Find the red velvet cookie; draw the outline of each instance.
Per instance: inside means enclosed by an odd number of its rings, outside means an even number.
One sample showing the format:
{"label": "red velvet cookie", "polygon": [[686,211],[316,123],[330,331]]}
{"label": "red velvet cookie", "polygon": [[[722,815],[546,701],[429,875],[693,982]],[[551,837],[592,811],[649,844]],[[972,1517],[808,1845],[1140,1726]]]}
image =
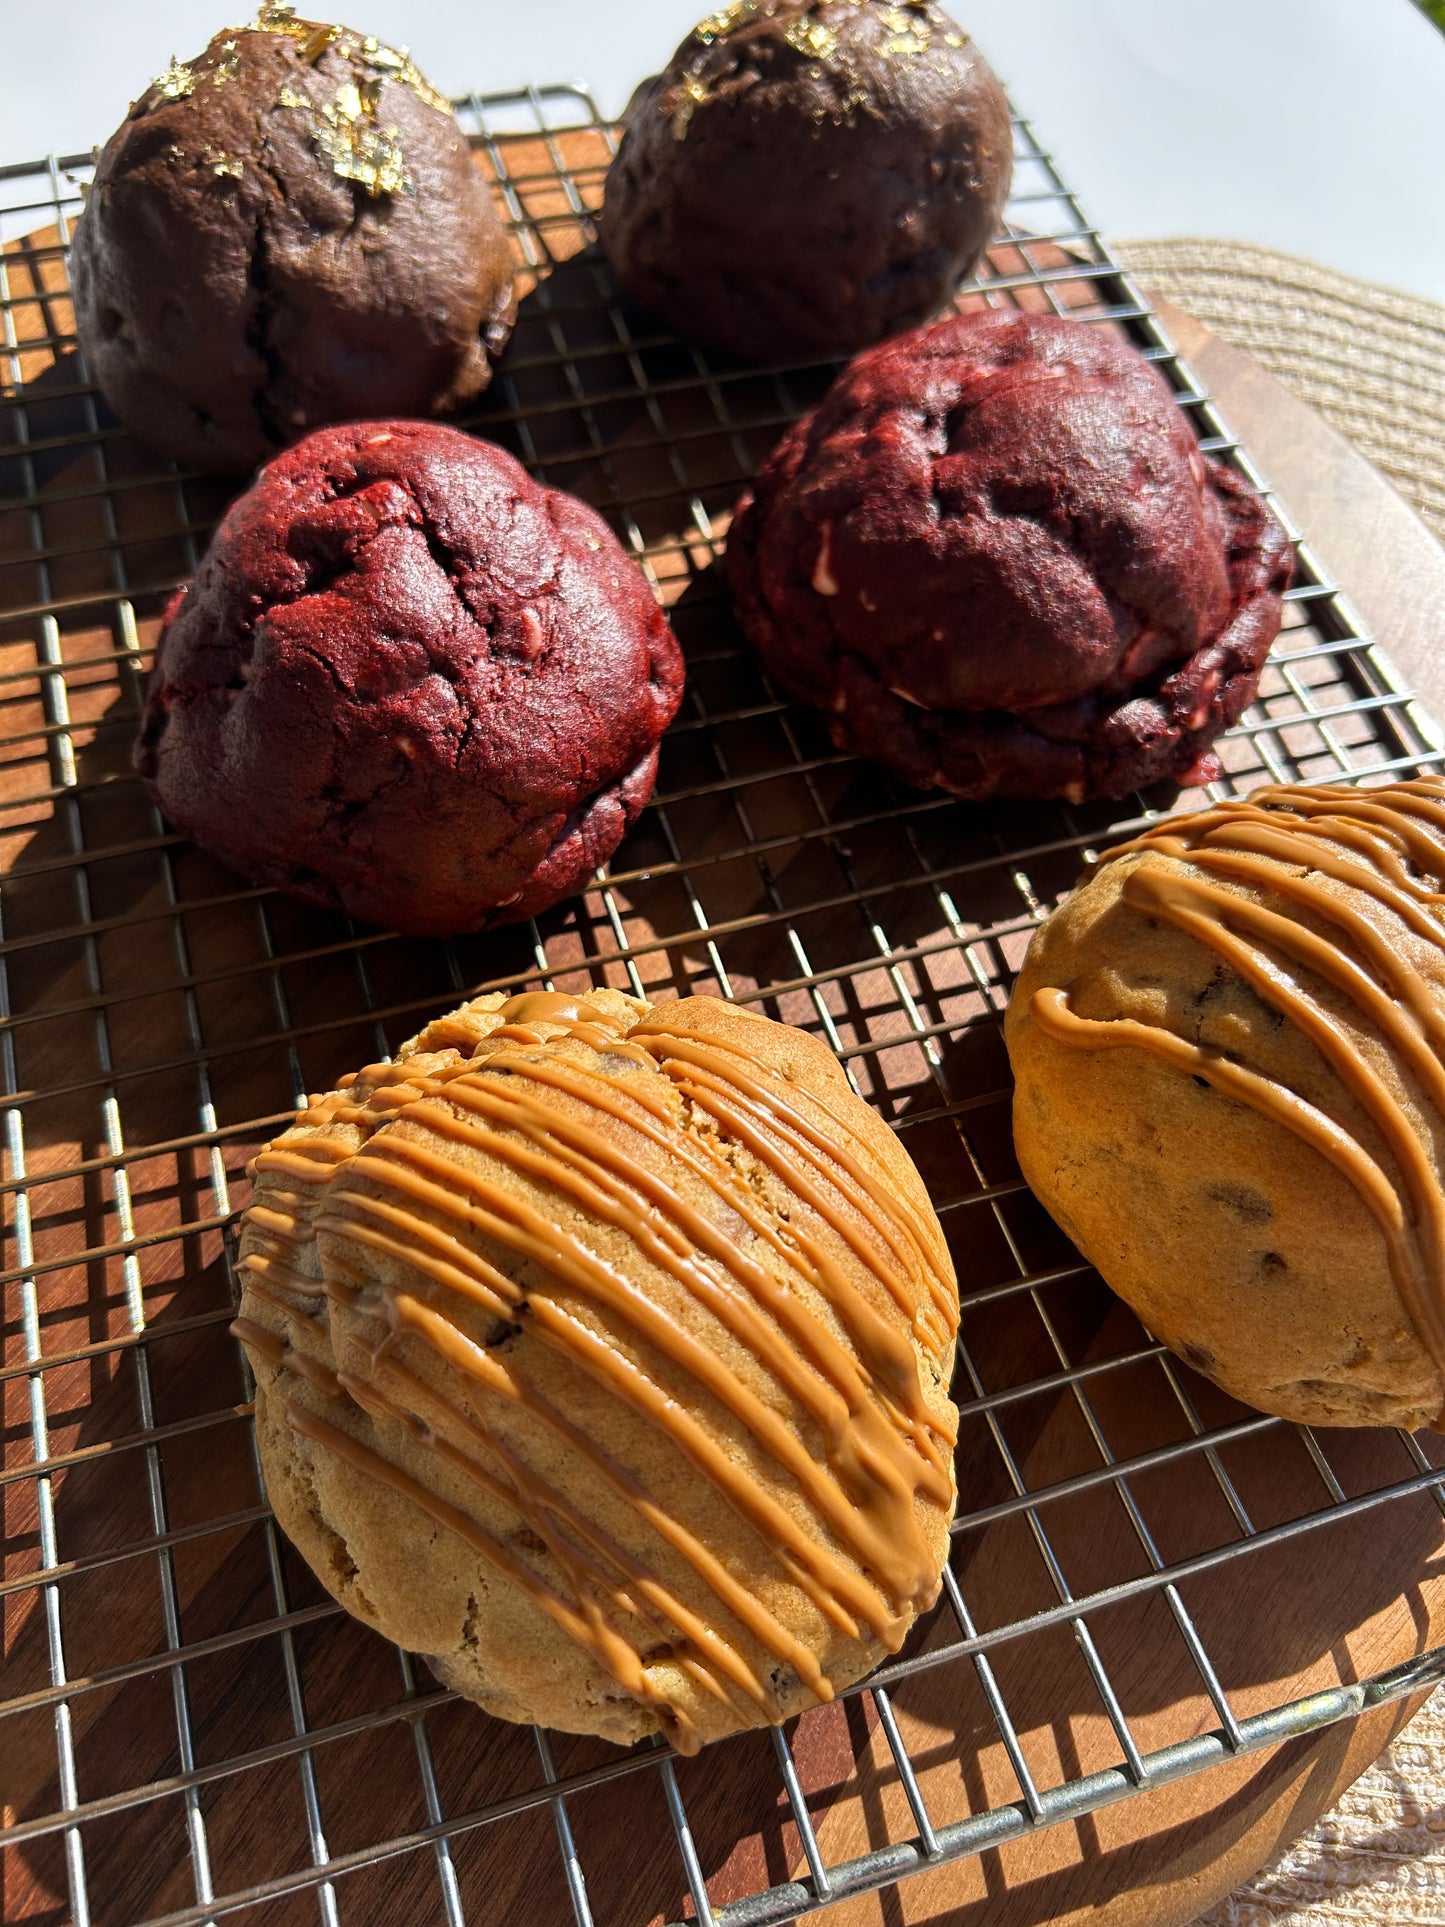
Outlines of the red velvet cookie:
{"label": "red velvet cookie", "polygon": [[271,462],[225,517],[192,585],[173,600],[160,642],[135,762],[171,823],[244,876],[407,934],[445,936],[537,913],[577,889],[612,852],[653,791],[659,739],[681,700],[681,654],[648,586],[600,518],[576,498],[538,484],[503,450],[441,425],[387,421],[322,429]]}
{"label": "red velvet cookie", "polygon": [[1253,698],[1293,571],[1288,539],[1276,518],[1235,472],[1202,452],[1162,378],[1131,346],[1097,324],[1007,311],[953,316],[859,355],[816,408],[788,431],[737,509],[726,557],[739,618],[776,679],[794,695],[827,711],[834,742],[885,764],[910,783],[968,797],[1118,797],[1159,779],[1202,781],[1218,771],[1209,746]]}

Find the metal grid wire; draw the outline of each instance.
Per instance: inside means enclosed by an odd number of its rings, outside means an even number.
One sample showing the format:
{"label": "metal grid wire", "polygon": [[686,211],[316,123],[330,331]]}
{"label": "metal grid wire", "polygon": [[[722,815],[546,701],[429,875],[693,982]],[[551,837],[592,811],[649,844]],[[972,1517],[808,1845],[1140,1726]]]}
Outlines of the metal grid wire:
{"label": "metal grid wire", "polygon": [[[1111,1300],[1026,1193],[1012,1156],[999,1019],[1031,929],[1076,877],[1082,855],[1173,800],[1167,791],[1120,806],[980,808],[910,791],[830,747],[818,718],[780,703],[732,624],[713,563],[737,489],[833,370],[740,368],[668,337],[617,304],[589,227],[615,137],[581,88],[551,87],[457,104],[530,270],[515,339],[475,426],[605,512],[673,612],[690,675],[653,804],[593,890],[535,923],[454,944],[407,943],[244,886],[167,831],[129,772],[128,749],[160,610],[225,503],[215,483],[148,459],[104,411],[75,345],[64,262],[87,159],[0,169],[0,839],[5,1151],[5,1697],[0,1712],[7,1920],[195,1924],[247,1911],[272,1921],[781,1922],[1417,1691],[1445,1672],[1439,1652],[1362,1679],[1325,1632],[1309,1694],[1278,1704],[1274,1589],[1311,1567],[1348,1566],[1393,1520],[1391,1594],[1438,1548],[1441,1455],[1404,1434],[1312,1434],[1237,1407],[1170,1357]],[[234,1345],[228,1227],[246,1193],[245,1160],[302,1094],[397,1042],[465,990],[591,982],[657,995],[720,992],[821,1033],[924,1170],[960,1266],[961,1507],[942,1607],[899,1657],[838,1705],[679,1762],[661,1745],[619,1749],[488,1721],[340,1613],[277,1534],[262,1498]],[[1306,551],[1259,699],[1224,745],[1224,794],[1263,780],[1355,776],[1439,762],[1439,742]],[[1070,312],[1122,329],[1166,374],[1206,446],[1251,469],[1022,121],[1009,225],[964,301]],[[873,1816],[863,1846],[834,1822],[854,1794]]]}

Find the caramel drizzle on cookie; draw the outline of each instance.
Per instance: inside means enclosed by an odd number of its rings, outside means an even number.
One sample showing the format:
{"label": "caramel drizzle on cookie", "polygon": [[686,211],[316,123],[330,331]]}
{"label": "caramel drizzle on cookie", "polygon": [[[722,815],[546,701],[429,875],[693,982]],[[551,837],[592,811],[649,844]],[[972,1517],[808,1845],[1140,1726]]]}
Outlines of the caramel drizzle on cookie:
{"label": "caramel drizzle on cookie", "polygon": [[[1438,954],[1445,942],[1445,779],[1429,777],[1368,791],[1342,785],[1268,787],[1187,817],[1166,820],[1105,857],[1111,862],[1135,852],[1167,855],[1185,869],[1141,863],[1126,878],[1121,895],[1132,908],[1183,931],[1216,953],[1257,995],[1309,1040],[1369,1120],[1389,1155],[1390,1170],[1346,1126],[1292,1089],[1223,1053],[1137,1019],[1089,1020],[1072,1011],[1066,989],[1035,991],[1029,1013],[1048,1037],[1073,1048],[1133,1047],[1149,1051],[1285,1127],[1331,1162],[1349,1181],[1381,1226],[1393,1282],[1424,1346],[1445,1383],[1445,1193],[1430,1144],[1407,1108],[1361,1048],[1358,1036],[1308,987],[1311,976],[1350,1000],[1362,1031],[1378,1036],[1429,1118],[1445,1125],[1445,1018],[1441,984],[1419,969],[1409,948],[1365,911],[1377,905]],[[1265,892],[1328,928],[1328,936],[1244,892]]]}
{"label": "caramel drizzle on cookie", "polygon": [[[674,1105],[654,1081],[608,1071],[608,1057],[663,1073],[682,1097],[783,1182],[876,1279],[940,1371],[958,1323],[950,1262],[936,1224],[915,1222],[864,1160],[845,1148],[850,1128],[814,1093],[827,1130],[793,1101],[786,1082],[734,1047],[668,1029],[665,1012],[653,1012],[627,1029],[585,1000],[535,992],[506,1002],[486,1043],[520,1046],[423,1075],[402,1063],[363,1072],[364,1102],[342,1089],[303,1115],[302,1123],[355,1125],[360,1144],[318,1134],[280,1143],[256,1159],[271,1185],[248,1215],[247,1289],[289,1310],[289,1296],[342,1298],[386,1328],[361,1381],[304,1352],[325,1330],[306,1310],[290,1344],[243,1318],[236,1333],[275,1366],[404,1428],[536,1532],[568,1584],[562,1591],[479,1523],[345,1428],[292,1399],[284,1405],[288,1424],[410,1500],[493,1562],[688,1749],[697,1738],[618,1621],[649,1628],[670,1660],[747,1721],[782,1716],[778,1696],[741,1649],[610,1538],[496,1434],[389,1355],[395,1336],[416,1336],[456,1374],[542,1422],[692,1568],[731,1619],[825,1701],[833,1690],[815,1655],[668,1506],[578,1428],[501,1354],[468,1338],[458,1316],[473,1307],[505,1323],[524,1315],[535,1345],[568,1358],[671,1440],[763,1539],[784,1574],[849,1638],[867,1628],[889,1651],[937,1593],[938,1574],[914,1508],[918,1495],[951,1506],[953,1430],[923,1395],[914,1345],[851,1279],[822,1237],[779,1224],[711,1142],[678,1131]],[[788,1417],[570,1228],[578,1220],[612,1225],[725,1328],[818,1430],[821,1463]],[[472,1247],[477,1233],[551,1279],[694,1382],[750,1443],[740,1455],[620,1346],[538,1284],[525,1288]],[[739,1217],[770,1266],[558,1097],[599,1113],[661,1148]],[[578,1214],[546,1214],[468,1165],[472,1150],[557,1191]],[[800,1523],[773,1493],[779,1472],[809,1500],[833,1545]],[[600,1054],[596,1063],[539,1053],[543,1026],[579,1038]],[[418,1290],[376,1285],[367,1257],[405,1264]],[[826,1301],[843,1337],[796,1290],[801,1280]],[[397,1116],[424,1125],[428,1140],[376,1127]],[[425,1034],[440,1049],[450,1041],[445,1019]],[[478,1036],[458,1022],[455,1042],[470,1050]],[[485,1462],[454,1444],[458,1433],[483,1451]]]}

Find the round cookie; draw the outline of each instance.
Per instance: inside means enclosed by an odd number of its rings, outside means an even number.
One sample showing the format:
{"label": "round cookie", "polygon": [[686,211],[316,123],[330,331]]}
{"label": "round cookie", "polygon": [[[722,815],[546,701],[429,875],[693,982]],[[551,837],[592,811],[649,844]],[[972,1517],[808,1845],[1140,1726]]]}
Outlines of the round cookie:
{"label": "round cookie", "polygon": [[1117,797],[1160,779],[1203,782],[1219,772],[1210,746],[1253,698],[1292,574],[1292,553],[1280,522],[1235,471],[1202,453],[1161,376],[1105,326],[1003,310],[953,316],[857,356],[816,408],[787,431],[736,511],[725,558],[738,616],[770,672],[792,695],[824,709],[835,744],[885,764],[910,784],[969,797]]}
{"label": "round cookie", "polygon": [[243,472],[321,424],[354,418],[428,414],[454,409],[485,389],[516,312],[510,243],[447,101],[430,87],[407,56],[346,28],[298,20],[288,6],[271,5],[248,27],[218,34],[194,62],[176,63],[144,92],[100,155],[70,256],[77,330],[95,378],[116,413],[146,444],[184,464]]}
{"label": "round cookie", "polygon": [[830,1698],[896,1648],[938,1592],[955,1495],[951,1454],[958,1419],[947,1392],[959,1306],[951,1262],[921,1180],[891,1131],[852,1091],[836,1059],[816,1038],[707,997],[663,1004],[597,991],[484,996],[430,1025],[395,1060],[344,1079],[260,1155],[239,1253],[245,1294],[235,1329],[254,1365],[258,1448],[275,1515],[324,1584],[358,1617],[426,1657],[439,1678],[497,1715],[628,1742],[660,1732],[682,1751]]}
{"label": "round cookie", "polygon": [[707,16],[680,45],[665,70],[638,89],[627,111],[622,142],[606,177],[603,244],[626,296],[680,332],[749,360],[842,354],[918,322],[945,304],[997,229],[1013,169],[1008,103],[992,71],[951,18],[929,0],[887,5],[875,0],[743,0]]}
{"label": "round cookie", "polygon": [[393,422],[326,428],[274,460],[224,517],[192,585],[172,602],[158,646],[135,763],[171,823],[247,878],[407,934],[445,936],[535,914],[582,886],[612,852],[654,789],[659,739],[681,700],[681,653],[647,583],[598,515],[577,499],[537,483],[502,449],[439,424]]}
{"label": "round cookie", "polygon": [[1161,1341],[1241,1400],[1291,1420],[1320,1424],[1436,1424],[1445,1390],[1445,780],[1431,777],[1381,788],[1282,786],[1160,823],[1109,856],[1036,933],[1009,1007],[1005,1036],[1017,1081],[1013,1127],[1020,1164],[1033,1190],[1085,1255]]}

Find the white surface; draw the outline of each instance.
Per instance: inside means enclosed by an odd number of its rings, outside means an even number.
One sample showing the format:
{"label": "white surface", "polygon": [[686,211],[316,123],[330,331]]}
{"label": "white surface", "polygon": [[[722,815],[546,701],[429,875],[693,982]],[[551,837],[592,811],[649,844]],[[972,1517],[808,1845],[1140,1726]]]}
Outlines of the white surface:
{"label": "white surface", "polygon": [[[1309,256],[1345,272],[1445,300],[1445,37],[1404,0],[1061,0],[954,0],[953,10],[976,37],[1105,233],[1135,238],[1194,233],[1249,240]],[[231,12],[221,0],[0,0],[0,164],[86,149],[107,137],[127,104],[169,60],[195,53]],[[636,79],[660,65],[707,0],[342,0],[353,26],[411,46],[423,70],[447,92],[506,88],[530,81],[587,78],[605,110],[619,111]]]}

